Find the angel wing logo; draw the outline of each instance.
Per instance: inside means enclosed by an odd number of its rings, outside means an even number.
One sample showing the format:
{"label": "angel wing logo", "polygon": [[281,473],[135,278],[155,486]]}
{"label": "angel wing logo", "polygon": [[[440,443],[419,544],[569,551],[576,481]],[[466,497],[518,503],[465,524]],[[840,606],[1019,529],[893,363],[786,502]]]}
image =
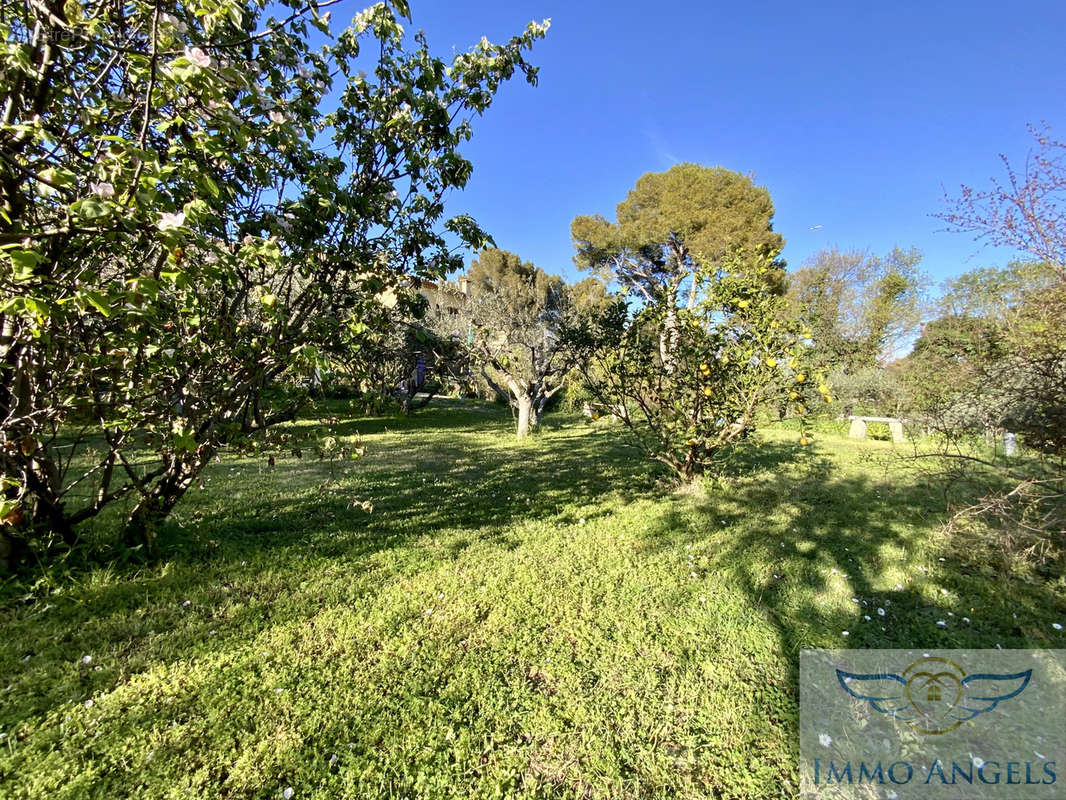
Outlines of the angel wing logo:
{"label": "angel wing logo", "polygon": [[1002,702],[1018,696],[1030,683],[1032,670],[1010,674],[968,674],[955,663],[944,658],[928,657],[914,662],[900,675],[887,673],[857,674],[838,669],[836,673],[841,686],[849,695],[869,703],[876,711],[887,714],[924,734],[943,734],[953,730],[966,721],[993,710]]}

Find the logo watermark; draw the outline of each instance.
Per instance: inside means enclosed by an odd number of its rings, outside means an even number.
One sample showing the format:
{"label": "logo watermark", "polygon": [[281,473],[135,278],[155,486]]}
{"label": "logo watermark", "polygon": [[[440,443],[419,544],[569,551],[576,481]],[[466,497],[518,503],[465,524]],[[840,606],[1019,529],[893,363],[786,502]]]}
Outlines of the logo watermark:
{"label": "logo watermark", "polygon": [[1066,797],[1066,651],[1046,650],[806,650],[801,655],[801,795],[807,798],[968,798],[992,798],[1036,800]]}

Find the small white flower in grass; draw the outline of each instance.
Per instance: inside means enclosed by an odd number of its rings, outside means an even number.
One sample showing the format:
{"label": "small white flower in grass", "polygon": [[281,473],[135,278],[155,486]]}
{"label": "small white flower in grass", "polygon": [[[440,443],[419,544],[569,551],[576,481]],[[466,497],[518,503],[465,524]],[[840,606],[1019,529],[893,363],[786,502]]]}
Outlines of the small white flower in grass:
{"label": "small white flower in grass", "polygon": [[964,617],[963,616],[962,621],[966,623],[970,623],[971,622],[970,618],[966,617]]}
{"label": "small white flower in grass", "polygon": [[844,637],[849,637],[850,635],[849,631],[845,631],[847,630],[844,631],[843,630],[841,635]]}
{"label": "small white flower in grass", "polygon": [[868,615],[863,615],[863,619],[868,622],[869,621],[871,621],[871,617]]}
{"label": "small white flower in grass", "polygon": [[702,596],[698,599],[701,604],[705,604],[706,602],[706,597]]}
{"label": "small white flower in grass", "polygon": [[938,620],[937,623],[936,623],[938,627],[942,628],[946,628],[947,626],[947,622],[943,620]]}
{"label": "small white flower in grass", "polygon": [[886,615],[885,609],[880,607],[877,610],[877,614],[882,617]]}
{"label": "small white flower in grass", "polygon": [[87,665],[91,664],[92,660],[92,656],[90,655],[86,655],[82,657],[81,662],[82,664]]}
{"label": "small white flower in grass", "polygon": [[292,787],[287,787],[282,791],[282,796],[283,800],[291,800],[294,794],[294,791]]}
{"label": "small white flower in grass", "polygon": [[336,765],[339,759],[337,755],[335,753],[330,756],[329,761],[329,765],[332,766]]}
{"label": "small white flower in grass", "polygon": [[201,68],[205,69],[211,67],[211,59],[200,47],[190,47],[186,46],[184,49],[184,56],[189,62]]}
{"label": "small white flower in grass", "polygon": [[272,122],[276,124],[281,125],[285,123],[286,119],[283,113],[275,110],[270,112],[269,117]]}
{"label": "small white flower in grass", "polygon": [[1061,624],[1057,623],[1052,623],[1052,625],[1053,629],[1057,631],[1062,631],[1063,630],[1063,626]]}
{"label": "small white flower in grass", "polygon": [[90,183],[90,191],[94,194],[105,199],[109,199],[115,197],[115,190],[113,185],[109,182],[104,181],[102,182],[94,182]]}
{"label": "small white flower in grass", "polygon": [[191,606],[191,600],[186,600],[182,602],[182,608],[187,608]]}
{"label": "small white flower in grass", "polygon": [[819,735],[819,742],[822,746],[827,748],[831,745],[833,740],[828,734],[823,733]]}
{"label": "small white flower in grass", "polygon": [[84,707],[87,708],[91,708],[94,704],[93,700],[91,699],[87,699],[89,700],[84,701]]}
{"label": "small white flower in grass", "polygon": [[[586,519],[583,517],[579,519],[579,523],[580,525],[584,525],[586,523]],[[392,193],[395,194],[395,193],[396,192]]]}
{"label": "small white flower in grass", "polygon": [[182,212],[163,212],[157,226],[160,231],[164,231],[176,229],[182,227],[185,222],[185,214]]}
{"label": "small white flower in grass", "polygon": [[895,590],[900,591],[904,590],[902,584],[896,584],[895,589]]}
{"label": "small white flower in grass", "polygon": [[690,575],[693,579],[697,578],[697,574],[695,572],[691,572]]}

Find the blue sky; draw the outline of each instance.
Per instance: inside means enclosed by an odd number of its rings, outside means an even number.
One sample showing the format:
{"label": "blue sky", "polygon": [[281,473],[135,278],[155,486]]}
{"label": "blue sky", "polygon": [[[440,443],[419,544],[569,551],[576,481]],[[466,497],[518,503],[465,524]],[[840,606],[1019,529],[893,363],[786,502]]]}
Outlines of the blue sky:
{"label": "blue sky", "polygon": [[552,28],[530,57],[542,69],[537,89],[515,81],[503,87],[494,106],[475,124],[475,138],[464,151],[476,166],[470,186],[450,202],[450,210],[471,212],[501,245],[551,271],[575,277],[568,226],[576,214],[600,213],[613,219],[615,207],[641,174],[687,160],[749,173],[769,189],[777,210],[774,227],[786,237],[785,258],[796,268],[822,247],[860,248],[882,255],[896,245],[922,249],[924,269],[936,280],[979,266],[1005,263],[1011,254],[983,249],[965,235],[945,233],[931,214],[944,209],[943,196],[965,183],[982,187],[1002,172],[998,153],[1021,162],[1032,143],[1025,123],[1046,120],[1059,135],[1066,135],[1065,4],[1062,0],[1014,3],[946,0],[883,3],[827,2],[562,2],[558,0],[412,0],[413,28],[424,28],[436,54],[467,49],[483,36],[500,42],[534,19],[552,18]]}

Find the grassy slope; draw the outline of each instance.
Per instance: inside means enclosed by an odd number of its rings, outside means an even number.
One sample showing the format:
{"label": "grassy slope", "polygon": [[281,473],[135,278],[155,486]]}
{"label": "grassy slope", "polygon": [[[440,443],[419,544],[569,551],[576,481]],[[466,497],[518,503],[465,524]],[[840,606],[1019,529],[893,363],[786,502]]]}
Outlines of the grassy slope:
{"label": "grassy slope", "polygon": [[[814,448],[798,448],[794,434],[769,434],[730,484],[677,495],[663,491],[610,427],[559,419],[528,445],[516,446],[507,435],[510,417],[496,408],[430,408],[414,420],[357,420],[344,429],[362,434],[370,454],[331,481],[328,465],[281,459],[273,470],[233,457],[211,467],[206,487],[184,502],[163,541],[166,554],[152,567],[96,569],[58,582],[33,604],[9,597],[0,608],[4,646],[0,661],[0,797],[209,797],[319,797],[791,797],[796,776],[797,651],[805,646],[1066,646],[1050,623],[1064,620],[1064,588],[988,577],[952,556],[949,542],[935,535],[937,501],[917,478],[879,459],[891,446],[822,437]],[[354,504],[372,500],[371,514]]]}

